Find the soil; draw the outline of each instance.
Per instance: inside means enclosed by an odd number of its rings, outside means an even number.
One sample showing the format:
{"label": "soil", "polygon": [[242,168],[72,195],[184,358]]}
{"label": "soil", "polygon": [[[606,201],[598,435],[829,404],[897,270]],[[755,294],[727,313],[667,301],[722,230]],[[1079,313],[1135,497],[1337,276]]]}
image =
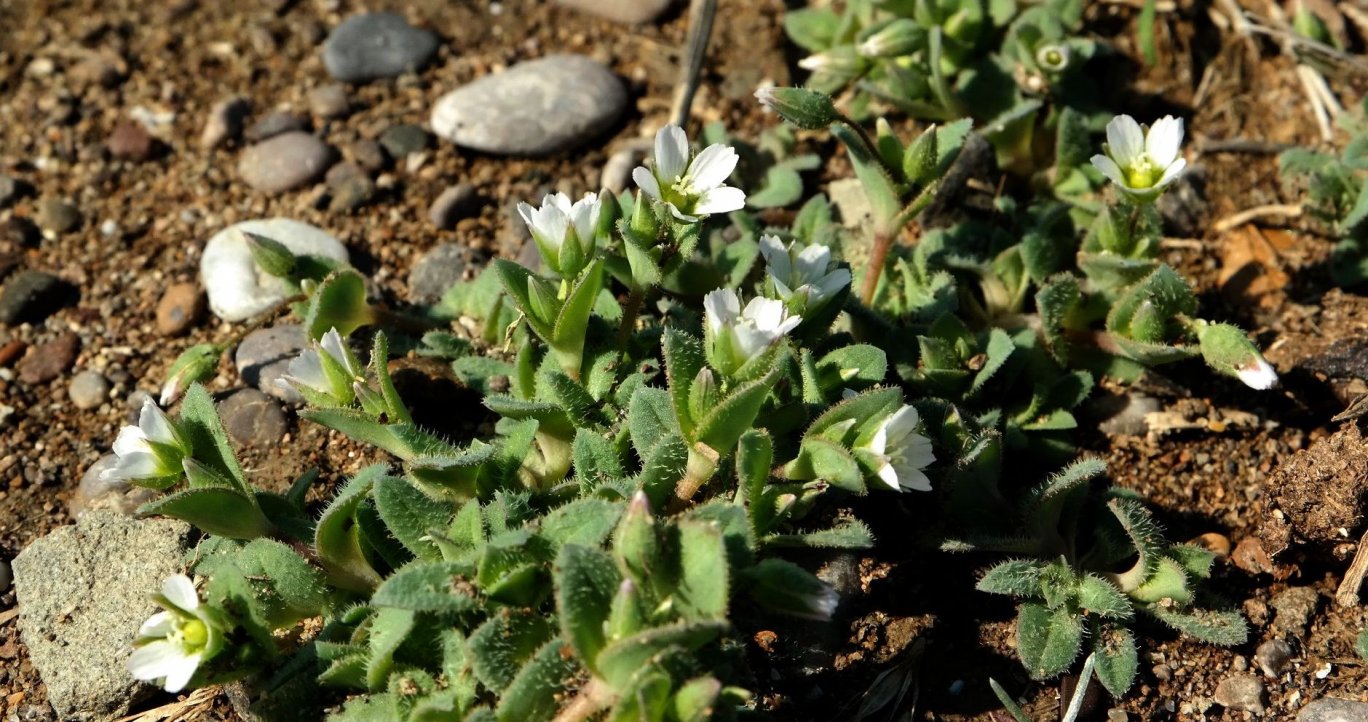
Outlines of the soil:
{"label": "soil", "polygon": [[[487,156],[438,143],[422,162],[383,170],[378,200],[352,213],[329,211],[323,186],[267,198],[236,179],[237,144],[206,152],[197,140],[211,106],[236,94],[251,100],[254,118],[284,105],[307,114],[309,90],[329,83],[317,46],[330,28],[363,6],[349,0],[248,0],[231,4],[190,0],[0,0],[0,169],[33,189],[0,215],[0,274],[28,268],[54,272],[80,290],[78,299],[40,324],[0,328],[0,409],[14,409],[0,424],[0,559],[10,559],[35,538],[70,521],[66,509],[83,471],[105,453],[132,411],[126,399],[136,389],[154,392],[175,354],[192,343],[228,338],[231,327],[204,319],[185,338],[167,339],[155,329],[155,307],[165,287],[196,279],[199,253],[213,230],[246,218],[285,215],[323,226],[342,239],[381,297],[401,307],[407,270],[425,250],[445,241],[464,244],[480,257],[517,254],[522,239],[509,205],[555,188],[576,194],[597,188],[600,168],[611,152],[666,122],[686,26],[680,2],[655,24],[633,30],[536,0],[390,0],[364,3],[364,10],[395,9],[444,36],[439,57],[422,74],[348,89],[356,111],[341,120],[314,120],[314,129],[345,156],[395,123],[425,123],[434,99],[457,85],[524,59],[575,51],[603,60],[628,83],[635,105],[611,134],[572,154],[536,160]],[[1352,652],[1353,637],[1368,624],[1365,608],[1337,606],[1335,594],[1364,525],[1364,443],[1353,423],[1330,420],[1368,387],[1363,354],[1368,300],[1332,289],[1324,266],[1330,244],[1309,221],[1272,216],[1219,233],[1217,221],[1245,208],[1300,200],[1278,177],[1274,151],[1284,144],[1318,144],[1316,125],[1290,61],[1264,40],[1247,41],[1213,24],[1207,3],[1180,2],[1156,22],[1159,64],[1146,67],[1135,44],[1138,2],[1093,4],[1087,28],[1117,48],[1108,106],[1145,118],[1173,112],[1189,121],[1189,156],[1203,189],[1187,203],[1190,231],[1170,241],[1166,259],[1197,284],[1206,317],[1235,320],[1253,331],[1285,378],[1282,388],[1258,396],[1191,363],[1149,375],[1139,388],[1188,423],[1147,437],[1108,436],[1089,427],[1080,436],[1082,450],[1106,458],[1114,482],[1142,493],[1175,539],[1201,539],[1220,550],[1213,591],[1241,603],[1254,631],[1248,643],[1231,650],[1198,643],[1146,626],[1137,688],[1121,701],[1097,700],[1093,719],[1113,708],[1141,720],[1248,719],[1212,701],[1219,682],[1248,668],[1259,643],[1281,637],[1294,646],[1294,665],[1281,679],[1267,679],[1266,719],[1292,719],[1305,702],[1329,695],[1368,700],[1368,666]],[[947,557],[906,529],[931,527],[931,506],[909,498],[870,511],[885,546],[876,557],[846,559],[859,596],[837,625],[754,629],[751,657],[786,674],[752,686],[777,719],[853,719],[865,691],[909,679],[904,709],[915,700],[918,720],[1007,720],[986,682],[994,676],[1039,720],[1058,719],[1062,685],[1030,682],[1013,656],[1012,604],[972,590],[987,557]],[[777,121],[759,111],[750,94],[762,83],[788,84],[796,51],[783,39],[781,0],[721,0],[714,40],[695,107],[695,121],[722,120],[734,134],[749,138]],[[334,434],[295,421],[282,447],[317,450],[304,457],[245,447],[242,458],[258,483],[279,488],[310,465],[336,479],[375,458]],[[6,720],[52,720],[42,686],[17,636],[13,589],[0,592],[0,707]],[[25,351],[68,332],[81,341],[74,368],[45,383],[28,384],[11,371]],[[109,158],[105,142],[122,120],[167,113],[154,158],[140,163]],[[483,203],[479,215],[441,232],[425,220],[430,201],[457,181],[475,184]],[[77,230],[34,239],[24,225],[50,196],[69,200],[82,216]],[[65,395],[72,374],[97,369],[113,383],[111,402],[79,411]],[[1289,590],[1312,590],[1315,603],[1305,623],[1278,616]],[[235,719],[223,693],[184,708],[193,719]],[[815,136],[801,136],[831,161],[816,183],[850,174],[835,147]],[[1333,76],[1332,85],[1348,108],[1362,98],[1363,77]],[[810,643],[820,648],[811,675],[793,673]],[[92,57],[114,68],[110,83],[89,81]],[[1249,140],[1254,152],[1205,150],[1214,141]],[[210,387],[219,392],[241,385],[227,363]]]}

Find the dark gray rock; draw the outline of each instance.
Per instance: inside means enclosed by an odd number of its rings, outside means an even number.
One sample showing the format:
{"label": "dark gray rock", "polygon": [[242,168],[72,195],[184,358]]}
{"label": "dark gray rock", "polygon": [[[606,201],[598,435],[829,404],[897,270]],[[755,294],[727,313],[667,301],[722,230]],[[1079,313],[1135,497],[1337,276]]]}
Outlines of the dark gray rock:
{"label": "dark gray rock", "polygon": [[438,301],[451,286],[463,278],[469,256],[466,248],[453,244],[442,244],[431,250],[418,260],[411,269],[408,278],[409,297],[416,303],[432,303]]}
{"label": "dark gray rock", "polygon": [[360,82],[391,77],[422,69],[436,53],[439,41],[436,35],[427,30],[413,27],[401,15],[387,12],[360,14],[349,18],[332,31],[325,42],[323,49],[324,64],[332,77],[343,82]]}
{"label": "dark gray rock", "polygon": [[304,131],[289,131],[249,147],[243,152],[238,165],[239,174],[248,185],[259,191],[274,194],[298,188],[320,179],[336,159],[332,149],[320,139]]}
{"label": "dark gray rock", "polygon": [[11,176],[5,175],[0,175],[0,210],[11,204],[21,196],[25,194],[29,191],[29,187],[22,181]]}
{"label": "dark gray rock", "polygon": [[463,183],[448,187],[433,201],[428,214],[429,219],[438,229],[447,230],[453,229],[458,221],[477,214],[479,209],[479,199],[475,186]]}
{"label": "dark gray rock", "polygon": [[1298,713],[1297,722],[1363,722],[1368,719],[1368,702],[1354,701],[1335,698],[1325,698],[1311,702]]}
{"label": "dark gray rock", "polygon": [[307,336],[302,326],[295,324],[282,324],[257,330],[246,336],[238,346],[234,358],[235,365],[244,383],[284,401],[294,403],[302,402],[302,397],[292,389],[285,389],[275,382],[287,372],[288,362],[309,346]]}
{"label": "dark gray rock", "polygon": [[217,405],[228,435],[239,444],[262,447],[279,444],[288,429],[287,420],[278,402],[257,389],[249,388],[236,391]]}
{"label": "dark gray rock", "polygon": [[399,124],[386,129],[378,139],[380,144],[393,159],[401,159],[408,155],[426,150],[430,143],[430,137],[427,131],[421,127],[413,124]]}
{"label": "dark gray rock", "polygon": [[8,279],[0,293],[0,323],[11,325],[27,322],[38,323],[45,319],[73,297],[72,287],[54,275],[34,270],[25,270]]}
{"label": "dark gray rock", "polygon": [[107,720],[121,716],[155,688],[133,679],[126,669],[131,643],[142,623],[158,609],[151,598],[167,576],[181,572],[190,526],[180,521],[161,519],[137,520],[109,511],[94,511],[84,514],[75,526],[61,527],[29,545],[13,561],[14,583],[20,611],[18,626],[31,659],[46,685],[48,697],[60,720]]}
{"label": "dark gray rock", "polygon": [[617,120],[627,105],[627,94],[620,80],[600,63],[586,56],[561,54],[521,63],[503,72],[486,76],[450,92],[438,100],[432,112],[431,125],[434,133],[459,145],[490,153],[536,156],[553,154],[577,147],[602,134]]}
{"label": "dark gray rock", "polygon": [[366,175],[348,176],[332,188],[332,192],[329,209],[335,212],[350,212],[362,207],[368,203],[375,197],[377,190],[376,184]]}

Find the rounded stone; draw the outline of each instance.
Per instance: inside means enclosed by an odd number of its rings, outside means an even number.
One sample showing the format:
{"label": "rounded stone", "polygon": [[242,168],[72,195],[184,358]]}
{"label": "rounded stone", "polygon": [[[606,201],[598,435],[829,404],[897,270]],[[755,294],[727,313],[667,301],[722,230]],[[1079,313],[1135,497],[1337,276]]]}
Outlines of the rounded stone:
{"label": "rounded stone", "polygon": [[274,218],[244,221],[216,233],[207,243],[200,264],[201,282],[207,292],[210,309],[221,319],[232,322],[241,321],[270,309],[288,296],[289,291],[282,280],[265,273],[255,263],[242,231],[254,233],[280,242],[297,255],[316,255],[344,264],[348,262],[347,249],[335,238],[323,230],[309,224],[286,218]]}
{"label": "rounded stone", "polygon": [[98,372],[91,370],[86,370],[75,375],[70,382],[68,389],[68,397],[77,408],[83,410],[90,410],[98,407],[107,400],[111,386],[108,380]]}
{"label": "rounded stone", "polygon": [[454,244],[442,244],[428,252],[413,265],[408,277],[409,298],[420,303],[431,303],[440,300],[450,287],[463,279],[468,257],[466,249]]}
{"label": "rounded stone", "polygon": [[61,199],[48,197],[38,201],[36,209],[36,219],[39,226],[45,233],[60,234],[76,229],[81,223],[81,214],[75,206]]}
{"label": "rounded stone", "polygon": [[275,136],[247,148],[242,154],[238,164],[238,171],[243,180],[254,189],[267,193],[278,193],[298,188],[318,180],[335,160],[335,155],[332,149],[320,139],[304,131],[290,131]]}
{"label": "rounded stone", "polygon": [[0,594],[7,592],[13,580],[12,573],[12,569],[9,561],[0,559]]}
{"label": "rounded stone", "polygon": [[121,121],[115,126],[107,140],[106,146],[111,156],[117,159],[123,159],[138,162],[148,160],[155,153],[155,140],[141,124],[133,121]]}
{"label": "rounded stone", "polygon": [[211,109],[200,137],[200,146],[206,150],[215,148],[241,134],[244,121],[251,109],[250,101],[241,97],[232,97],[217,102]]}
{"label": "rounded stone", "polygon": [[1251,712],[1257,715],[1264,713],[1264,702],[1265,688],[1263,683],[1257,676],[1247,673],[1237,673],[1226,678],[1219,683],[1213,696],[1215,701],[1230,710]]}
{"label": "rounded stone", "polygon": [[628,24],[641,24],[653,22],[670,6],[672,0],[557,0],[561,5],[617,22]]}
{"label": "rounded stone", "polygon": [[435,54],[439,43],[437,36],[428,30],[413,27],[400,15],[388,11],[356,15],[349,18],[332,31],[323,46],[323,61],[330,75],[337,80],[348,82],[360,82],[391,77],[422,69]]}
{"label": "rounded stone", "polygon": [[288,429],[286,417],[278,402],[255,388],[237,390],[217,405],[226,431],[233,440],[243,445],[262,446],[278,444],[285,435]]}
{"label": "rounded stone", "polygon": [[430,207],[428,216],[433,225],[441,230],[450,230],[462,219],[476,215],[479,209],[479,201],[476,189],[473,185],[463,183],[448,187],[435,199]]}
{"label": "rounded stone", "polygon": [[378,141],[392,159],[402,159],[408,155],[426,150],[430,141],[429,133],[420,126],[405,123],[389,127],[381,134]]}
{"label": "rounded stone", "polygon": [[68,502],[68,513],[74,519],[79,519],[84,513],[96,509],[110,509],[126,515],[134,515],[139,506],[157,497],[158,491],[132,485],[125,480],[109,479],[100,479],[102,472],[115,466],[117,462],[117,455],[109,454],[102,457],[89,467],[82,477],[75,491]]}
{"label": "rounded stone", "polygon": [[184,335],[202,316],[205,306],[204,295],[196,283],[177,283],[168,287],[158,302],[155,315],[157,329],[162,335],[174,337]]}
{"label": "rounded stone", "polygon": [[289,132],[298,131],[307,131],[309,123],[307,118],[294,112],[281,110],[270,112],[256,121],[245,131],[244,136],[247,141],[255,143]]}
{"label": "rounded stone", "polygon": [[307,96],[310,109],[314,114],[324,119],[336,119],[346,116],[350,111],[350,102],[345,87],[339,84],[328,84],[310,90]]}
{"label": "rounded stone", "polygon": [[459,145],[490,153],[534,156],[551,154],[572,149],[607,131],[627,106],[627,93],[621,81],[599,62],[582,55],[559,54],[521,63],[503,72],[486,76],[444,95],[434,106],[430,123],[434,133]]}
{"label": "rounded stone", "polygon": [[304,399],[292,388],[284,387],[277,383],[287,372],[289,362],[310,344],[302,326],[295,324],[280,324],[275,326],[256,330],[247,335],[239,344],[234,355],[234,363],[240,377],[246,384],[289,403],[298,403]]}
{"label": "rounded stone", "polygon": [[1266,676],[1276,678],[1289,666],[1295,654],[1293,648],[1286,642],[1280,639],[1274,639],[1262,643],[1257,649],[1254,656],[1255,661]]}

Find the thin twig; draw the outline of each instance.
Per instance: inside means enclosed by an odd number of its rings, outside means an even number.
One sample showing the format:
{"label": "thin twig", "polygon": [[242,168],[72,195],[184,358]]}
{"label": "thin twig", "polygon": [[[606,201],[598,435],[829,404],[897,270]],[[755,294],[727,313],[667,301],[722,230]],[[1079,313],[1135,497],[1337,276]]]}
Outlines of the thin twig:
{"label": "thin twig", "polygon": [[1304,210],[1302,204],[1270,204],[1250,208],[1225,217],[1215,223],[1212,228],[1218,233],[1222,233],[1261,217],[1280,215],[1292,218],[1301,216]]}
{"label": "thin twig", "polygon": [[1346,608],[1357,606],[1359,602],[1359,593],[1365,577],[1368,573],[1368,529],[1359,541],[1356,553],[1336,593],[1336,599],[1339,606]]}
{"label": "thin twig", "polygon": [[1293,144],[1270,141],[1260,139],[1242,138],[1214,139],[1204,138],[1195,143],[1198,153],[1239,153],[1272,155],[1280,153],[1295,146]]}
{"label": "thin twig", "polygon": [[673,122],[682,127],[686,126],[690,117],[692,102],[698,87],[700,73],[705,57],[716,12],[717,0],[692,0],[688,13],[688,30],[683,61],[680,68],[680,75],[672,105],[671,116]]}

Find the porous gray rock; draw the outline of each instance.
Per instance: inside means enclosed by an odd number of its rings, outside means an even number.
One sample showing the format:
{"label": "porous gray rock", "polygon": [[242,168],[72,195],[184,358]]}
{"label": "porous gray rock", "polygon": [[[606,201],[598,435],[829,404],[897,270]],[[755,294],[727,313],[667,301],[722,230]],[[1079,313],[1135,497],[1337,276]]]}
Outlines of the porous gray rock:
{"label": "porous gray rock", "polygon": [[420,303],[431,303],[439,300],[451,286],[463,278],[469,254],[465,248],[454,244],[442,244],[428,252],[413,265],[408,277],[409,298]]}
{"label": "porous gray rock", "polygon": [[1233,711],[1246,711],[1258,715],[1265,711],[1265,688],[1261,679],[1255,675],[1247,673],[1236,673],[1224,679],[1218,684],[1213,697],[1216,702]]}
{"label": "porous gray rock", "polygon": [[250,232],[280,242],[297,255],[315,255],[346,264],[349,257],[345,247],[337,239],[318,227],[289,218],[272,218],[243,221],[218,232],[207,242],[200,263],[201,282],[206,291],[211,311],[221,319],[232,322],[244,320],[269,309],[287,297],[289,292],[283,281],[264,272],[256,265],[242,232]]}
{"label": "porous gray rock", "polygon": [[485,76],[447,94],[438,100],[432,112],[431,126],[434,133],[459,145],[490,153],[533,156],[549,155],[577,147],[602,134],[616,121],[626,107],[627,95],[622,82],[600,63],[583,55],[559,54],[518,64],[503,72]]}
{"label": "porous gray rock", "polygon": [[14,584],[19,606],[19,629],[33,663],[46,685],[49,700],[60,719],[82,721],[119,718],[155,688],[133,679],[126,667],[132,642],[142,622],[158,609],[151,599],[167,576],[183,571],[183,556],[191,527],[183,522],[165,519],[137,520],[103,509],[84,514],[75,526],[61,527],[31,544],[13,560]]}
{"label": "porous gray rock", "polygon": [[361,82],[398,76],[403,73],[422,69],[436,53],[439,42],[437,36],[430,31],[412,26],[400,15],[388,12],[358,14],[349,18],[332,31],[325,42],[323,49],[324,63],[329,73],[334,79],[346,82]]}
{"label": "porous gray rock", "polygon": [[68,514],[74,519],[79,519],[87,512],[99,509],[110,510],[124,515],[133,516],[139,507],[157,497],[158,492],[148,488],[131,485],[127,480],[101,478],[102,472],[117,465],[117,454],[107,454],[92,464],[83,475],[75,491],[68,502]]}

